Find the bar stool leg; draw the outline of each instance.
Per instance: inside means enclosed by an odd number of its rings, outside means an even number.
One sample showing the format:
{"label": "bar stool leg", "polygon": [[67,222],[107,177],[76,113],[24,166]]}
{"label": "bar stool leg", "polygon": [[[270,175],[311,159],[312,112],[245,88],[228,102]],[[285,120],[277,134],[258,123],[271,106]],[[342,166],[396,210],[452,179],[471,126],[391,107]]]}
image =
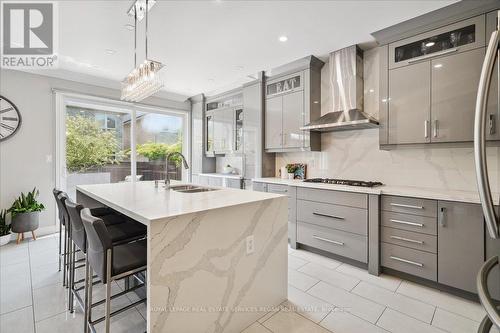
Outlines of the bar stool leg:
{"label": "bar stool leg", "polygon": [[75,265],[76,267],[75,261],[76,257],[75,256],[76,250],[76,246],[73,242],[70,260],[70,275],[69,292],[68,296],[69,302],[69,309],[70,313],[74,313],[74,296],[73,292],[74,288],[74,284],[75,278],[74,279],[75,271]]}
{"label": "bar stool leg", "polygon": [[67,244],[67,227],[65,224],[64,229],[64,241],[63,260],[63,286],[67,286]]}
{"label": "bar stool leg", "polygon": [[62,224],[59,220],[59,265],[58,270],[61,271],[61,259],[62,241]]}
{"label": "bar stool leg", "polygon": [[85,287],[86,292],[86,296],[87,300],[85,308],[85,326],[84,333],[89,333],[90,326],[89,328],[89,326],[92,319],[92,292],[93,282],[92,278],[93,274],[93,270],[89,263],[87,256],[86,259],[86,289]]}
{"label": "bar stool leg", "polygon": [[106,278],[106,294],[105,315],[105,332],[108,333],[110,332],[110,323],[111,315],[110,317],[111,311],[110,313],[111,305],[111,283],[112,285],[111,277],[112,257],[112,253],[110,248],[108,251],[107,249],[107,257]]}

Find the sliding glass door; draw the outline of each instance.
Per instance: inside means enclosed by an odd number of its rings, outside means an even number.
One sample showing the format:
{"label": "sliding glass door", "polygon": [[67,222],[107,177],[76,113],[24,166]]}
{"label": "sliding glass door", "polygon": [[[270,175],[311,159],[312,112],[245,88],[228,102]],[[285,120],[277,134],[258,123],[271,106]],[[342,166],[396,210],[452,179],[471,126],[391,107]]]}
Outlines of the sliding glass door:
{"label": "sliding glass door", "polygon": [[187,111],[171,110],[138,105],[100,98],[69,94],[56,95],[57,120],[56,153],[56,187],[66,190],[71,198],[76,199],[76,186],[88,184],[101,184],[122,182],[164,180],[168,176],[173,180],[189,181],[189,172],[183,169],[179,155],[172,155],[167,165],[166,156],[177,151],[189,159],[189,120]]}
{"label": "sliding glass door", "polygon": [[131,114],[126,109],[122,110],[109,111],[96,105],[91,108],[74,105],[67,105],[65,118],[66,134],[65,142],[66,158],[65,162],[66,190],[70,197],[75,198],[76,189],[77,185],[121,182],[130,180],[131,170],[130,153],[131,149],[130,142],[124,139],[131,136],[130,128],[124,125],[131,120]]}
{"label": "sliding glass door", "polygon": [[167,164],[166,156],[175,152],[182,153],[184,147],[183,143],[184,139],[183,133],[184,123],[184,117],[177,114],[168,114],[152,113],[136,111],[136,127],[137,177],[141,180],[163,180],[167,175],[174,180],[182,180],[182,171],[181,162],[179,156],[172,155]]}

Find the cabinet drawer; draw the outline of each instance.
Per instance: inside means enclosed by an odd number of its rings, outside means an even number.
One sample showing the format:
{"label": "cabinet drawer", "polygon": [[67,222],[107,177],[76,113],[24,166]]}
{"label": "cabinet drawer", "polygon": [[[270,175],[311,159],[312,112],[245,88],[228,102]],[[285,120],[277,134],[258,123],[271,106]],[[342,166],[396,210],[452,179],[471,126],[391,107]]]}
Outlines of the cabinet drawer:
{"label": "cabinet drawer", "polygon": [[284,195],[289,195],[288,185],[271,184],[267,184],[267,192],[279,194]]}
{"label": "cabinet drawer", "polygon": [[396,245],[384,243],[381,243],[381,262],[382,266],[410,274],[430,280],[437,281],[437,255],[430,253],[416,250]]}
{"label": "cabinet drawer", "polygon": [[324,227],[332,228],[362,235],[367,235],[367,229],[368,213],[366,209],[343,206],[303,200],[297,200],[297,219],[302,222],[312,223]]}
{"label": "cabinet drawer", "polygon": [[435,200],[405,197],[395,196],[382,196],[382,210],[417,215],[421,216],[436,217],[437,215],[437,201]]}
{"label": "cabinet drawer", "polygon": [[366,194],[328,190],[304,188],[299,187],[297,190],[297,198],[300,199],[319,202],[341,205],[362,208],[367,208],[367,203],[368,199]]}
{"label": "cabinet drawer", "polygon": [[418,250],[434,253],[437,253],[437,236],[424,234],[408,231],[386,227],[382,227],[381,234],[381,240],[386,243],[412,248]]}
{"label": "cabinet drawer", "polygon": [[267,185],[266,183],[256,182],[252,182],[252,190],[255,191],[263,192],[267,192]]}
{"label": "cabinet drawer", "polygon": [[437,217],[429,217],[399,213],[385,211],[381,211],[381,222],[383,226],[416,232],[421,233],[433,235],[437,235]]}
{"label": "cabinet drawer", "polygon": [[240,179],[235,179],[227,178],[225,179],[226,185],[226,187],[230,188],[241,189],[242,187],[242,180]]}
{"label": "cabinet drawer", "polygon": [[323,227],[311,224],[298,222],[297,225],[297,242],[317,248],[332,253],[359,261],[365,263],[367,262],[367,237],[337,230]]}

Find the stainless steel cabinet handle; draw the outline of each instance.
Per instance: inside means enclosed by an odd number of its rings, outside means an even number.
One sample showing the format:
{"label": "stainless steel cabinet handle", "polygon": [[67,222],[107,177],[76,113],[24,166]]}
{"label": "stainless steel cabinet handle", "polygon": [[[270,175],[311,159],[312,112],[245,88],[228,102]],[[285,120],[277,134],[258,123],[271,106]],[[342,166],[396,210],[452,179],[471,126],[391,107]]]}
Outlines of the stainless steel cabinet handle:
{"label": "stainless steel cabinet handle", "polygon": [[424,264],[416,262],[401,258],[393,256],[390,256],[390,260],[391,259],[405,263],[413,265],[420,267],[423,267],[424,265]]}
{"label": "stainless steel cabinet handle", "polygon": [[332,218],[334,219],[345,220],[345,218],[343,217],[332,215],[325,214],[313,212],[313,215],[315,215],[319,216]]}
{"label": "stainless steel cabinet handle", "polygon": [[420,241],[407,238],[396,236],[391,235],[390,238],[393,239],[408,242],[422,245],[425,243],[422,241]]}
{"label": "stainless steel cabinet handle", "polygon": [[323,241],[331,243],[337,245],[344,246],[344,243],[342,242],[332,240],[324,238],[314,235],[313,234],[313,238]]}
{"label": "stainless steel cabinet handle", "polygon": [[494,114],[490,114],[489,117],[489,134],[492,135],[496,133],[495,115]]}
{"label": "stainless steel cabinet handle", "polygon": [[417,209],[421,210],[425,208],[422,206],[409,205],[403,204],[394,203],[390,203],[391,206],[405,208]]}
{"label": "stainless steel cabinet handle", "polygon": [[433,133],[433,135],[435,138],[438,137],[438,120],[434,120]]}
{"label": "stainless steel cabinet handle", "polygon": [[446,221],[445,217],[446,207],[442,207],[440,208],[439,217],[439,223],[442,227],[446,227]]}
{"label": "stainless steel cabinet handle", "polygon": [[429,137],[429,122],[427,119],[424,123],[424,137],[427,138]]}
{"label": "stainless steel cabinet handle", "polygon": [[499,31],[495,30],[491,35],[482,68],[478,88],[475,109],[474,136],[474,153],[478,190],[482,205],[483,212],[488,230],[490,236],[495,239],[500,237],[499,232],[499,227],[492,198],[491,190],[488,177],[486,154],[486,136],[485,131],[487,102],[488,92],[490,87],[492,74],[497,55],[499,39]]}
{"label": "stainless steel cabinet handle", "polygon": [[486,261],[483,265],[478,273],[477,277],[476,282],[478,293],[481,303],[485,309],[488,316],[494,324],[498,327],[500,327],[500,312],[496,310],[496,307],[489,292],[487,284],[488,282],[488,276],[491,271],[495,266],[499,264],[499,257],[495,256]]}
{"label": "stainless steel cabinet handle", "polygon": [[394,223],[403,224],[413,226],[424,227],[424,224],[420,223],[411,222],[399,220],[393,219],[389,220]]}
{"label": "stainless steel cabinet handle", "polygon": [[440,52],[438,52],[422,56],[408,60],[408,62],[409,64],[420,61],[436,57],[447,54],[453,53],[458,51],[458,48],[451,48],[453,49],[448,49],[444,51]]}

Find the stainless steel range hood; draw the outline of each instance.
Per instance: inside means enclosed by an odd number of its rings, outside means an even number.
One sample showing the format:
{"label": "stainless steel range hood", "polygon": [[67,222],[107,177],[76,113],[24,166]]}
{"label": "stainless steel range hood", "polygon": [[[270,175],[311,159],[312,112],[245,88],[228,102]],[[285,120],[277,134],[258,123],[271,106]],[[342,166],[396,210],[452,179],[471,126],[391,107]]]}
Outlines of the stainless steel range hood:
{"label": "stainless steel range hood", "polygon": [[363,52],[358,46],[355,45],[336,51],[330,54],[329,66],[330,74],[330,85],[332,93],[333,111],[326,114],[316,120],[312,121],[300,129],[305,130],[325,132],[373,128],[379,125],[378,121],[363,111]]}

